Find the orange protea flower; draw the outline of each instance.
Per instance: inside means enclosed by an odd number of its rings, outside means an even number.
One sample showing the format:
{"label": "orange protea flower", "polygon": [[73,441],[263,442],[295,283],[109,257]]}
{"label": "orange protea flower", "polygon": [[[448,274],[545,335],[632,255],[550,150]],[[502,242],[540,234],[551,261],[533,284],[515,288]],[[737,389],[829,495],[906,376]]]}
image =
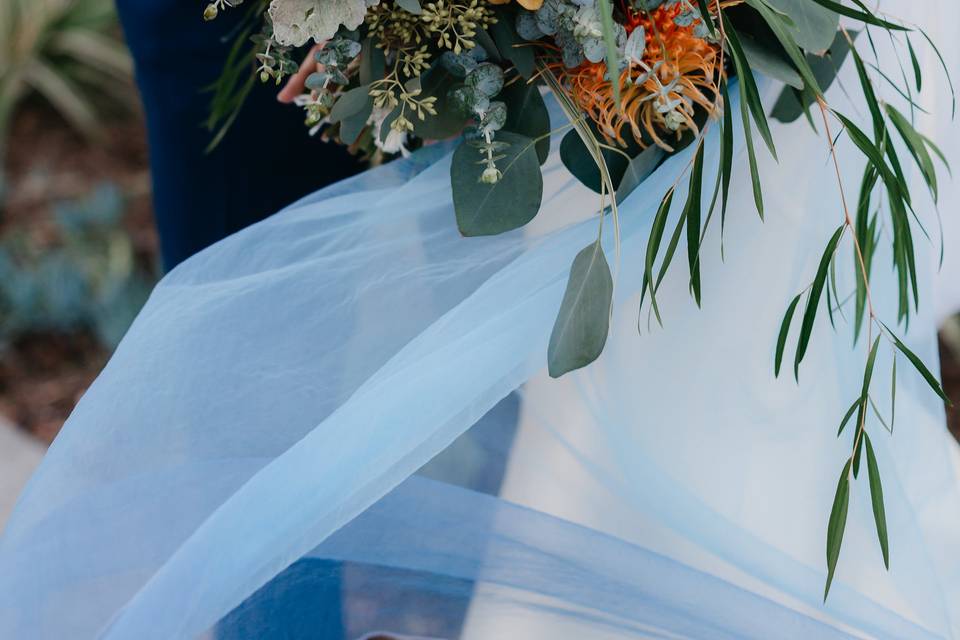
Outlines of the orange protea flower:
{"label": "orange protea flower", "polygon": [[[524,8],[531,11],[537,11],[542,5],[544,0],[517,0],[518,3]],[[498,5],[509,4],[510,0],[488,0],[490,4]]]}
{"label": "orange protea flower", "polygon": [[[630,135],[643,148],[651,142],[671,152],[670,137],[677,141],[685,130],[699,131],[694,116],[697,104],[713,116],[720,110],[718,81],[722,65],[722,54],[720,45],[695,35],[696,23],[686,26],[678,26],[674,20],[683,9],[678,2],[669,8],[662,6],[646,13],[624,8],[624,26],[628,34],[642,26],[646,47],[641,60],[630,62],[620,75],[620,101],[616,104],[605,64],[586,62],[573,69],[568,69],[559,63],[551,65],[573,99],[591,118],[608,141],[626,147],[625,135]],[[712,3],[726,6],[740,0],[725,1]]]}

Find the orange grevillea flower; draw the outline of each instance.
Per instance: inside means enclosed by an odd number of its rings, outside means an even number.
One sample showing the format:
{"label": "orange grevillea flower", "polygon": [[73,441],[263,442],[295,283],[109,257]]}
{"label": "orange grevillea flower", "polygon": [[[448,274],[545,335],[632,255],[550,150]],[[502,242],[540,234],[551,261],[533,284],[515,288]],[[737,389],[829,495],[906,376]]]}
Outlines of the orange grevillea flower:
{"label": "orange grevillea flower", "polygon": [[[524,8],[531,11],[535,11],[541,7],[543,3],[543,0],[517,0],[518,3]],[[487,0],[492,4],[496,5],[509,4],[510,0]]]}
{"label": "orange grevillea flower", "polygon": [[[641,60],[631,60],[619,75],[620,99],[618,104],[614,99],[612,82],[607,77],[606,64],[586,62],[573,69],[568,69],[558,62],[551,66],[578,105],[593,119],[607,140],[626,146],[625,136],[630,136],[641,146],[647,146],[651,142],[671,152],[670,139],[677,140],[685,130],[699,131],[694,116],[697,105],[713,116],[720,110],[718,81],[722,66],[722,53],[720,45],[695,35],[696,23],[686,26],[677,26],[675,19],[682,9],[679,2],[669,7],[662,6],[649,12],[640,12],[622,6],[624,17],[623,23],[628,34],[642,27],[646,46]],[[740,0],[713,2],[713,7],[726,6]]]}

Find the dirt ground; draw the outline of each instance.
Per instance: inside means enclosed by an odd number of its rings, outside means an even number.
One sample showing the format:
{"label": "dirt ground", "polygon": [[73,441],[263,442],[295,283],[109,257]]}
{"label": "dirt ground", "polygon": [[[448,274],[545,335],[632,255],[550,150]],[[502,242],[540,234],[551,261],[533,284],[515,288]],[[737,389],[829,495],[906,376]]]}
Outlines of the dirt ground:
{"label": "dirt ground", "polygon": [[[21,110],[13,125],[5,164],[9,191],[0,211],[0,235],[15,227],[26,228],[53,243],[52,207],[60,201],[83,197],[97,184],[107,182],[117,185],[125,197],[127,212],[125,226],[132,239],[139,261],[156,263],[157,239],[152,223],[149,195],[149,173],[142,121],[136,117],[111,122],[106,140],[93,144],[71,132],[48,107],[38,103]],[[83,333],[61,334],[36,333],[26,335],[0,351],[0,413],[46,442],[52,441],[79,398],[105,364],[109,354],[92,336]],[[941,342],[941,356],[944,386],[956,405],[948,411],[949,426],[956,437],[960,435],[960,364]]]}
{"label": "dirt ground", "polygon": [[[5,162],[7,193],[0,207],[0,235],[15,229],[27,232],[41,246],[58,242],[53,214],[56,203],[84,198],[97,184],[112,183],[123,194],[126,210],[125,229],[131,238],[139,261],[149,264],[155,263],[157,240],[152,221],[148,164],[142,121],[137,116],[114,121],[108,126],[106,139],[95,143],[80,137],[63,124],[49,107],[37,101],[20,110],[12,125]],[[51,442],[80,396],[103,367],[109,355],[93,336],[82,333],[59,334],[31,333],[0,349],[0,413],[46,442]]]}

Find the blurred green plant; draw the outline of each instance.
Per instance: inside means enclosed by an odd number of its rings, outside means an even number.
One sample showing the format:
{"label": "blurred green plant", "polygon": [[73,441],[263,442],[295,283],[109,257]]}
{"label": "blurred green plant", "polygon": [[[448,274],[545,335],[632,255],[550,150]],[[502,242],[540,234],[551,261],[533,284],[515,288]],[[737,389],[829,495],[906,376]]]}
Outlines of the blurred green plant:
{"label": "blurred green plant", "polygon": [[121,39],[112,0],[1,0],[0,5],[0,158],[3,154],[10,122],[18,104],[25,98],[35,94],[42,96],[79,132],[93,139],[103,136],[102,107],[109,105],[129,107],[135,95],[131,88],[132,62]]}
{"label": "blurred green plant", "polygon": [[109,349],[115,347],[146,300],[154,282],[153,274],[137,263],[134,247],[122,224],[124,199],[114,186],[105,185],[98,188],[86,199],[58,206],[55,212],[53,238],[39,238],[34,229],[12,228],[0,240],[0,349],[27,333],[90,331]]}

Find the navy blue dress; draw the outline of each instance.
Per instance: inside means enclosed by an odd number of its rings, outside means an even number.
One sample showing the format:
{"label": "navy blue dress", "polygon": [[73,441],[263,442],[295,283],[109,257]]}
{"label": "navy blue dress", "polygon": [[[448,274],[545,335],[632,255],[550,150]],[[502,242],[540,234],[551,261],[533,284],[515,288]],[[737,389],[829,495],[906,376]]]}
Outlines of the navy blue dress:
{"label": "navy blue dress", "polygon": [[164,266],[167,270],[207,246],[275,212],[291,202],[323,186],[353,174],[361,168],[344,148],[308,137],[301,109],[276,102],[277,86],[257,84],[225,139],[210,154],[204,152],[213,135],[202,126],[208,114],[211,94],[202,90],[217,80],[232,42],[231,31],[247,9],[245,5],[224,12],[213,22],[202,21],[202,0],[117,0],[117,5],[125,34],[135,61],[136,75],[146,115],[153,186],[153,201]]}

